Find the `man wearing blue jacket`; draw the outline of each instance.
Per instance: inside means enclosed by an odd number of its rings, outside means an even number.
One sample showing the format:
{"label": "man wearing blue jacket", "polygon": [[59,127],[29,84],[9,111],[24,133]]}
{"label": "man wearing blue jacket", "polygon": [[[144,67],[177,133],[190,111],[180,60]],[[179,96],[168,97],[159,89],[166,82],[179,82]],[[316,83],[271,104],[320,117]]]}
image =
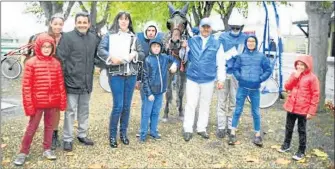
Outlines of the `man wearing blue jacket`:
{"label": "man wearing blue jacket", "polygon": [[272,72],[269,60],[265,55],[257,50],[257,46],[258,42],[256,36],[250,36],[246,39],[245,44],[246,48],[242,54],[237,56],[236,60],[234,64],[234,68],[233,73],[237,80],[239,86],[237,90],[236,99],[236,108],[233,116],[232,123],[232,128],[231,133],[229,137],[229,145],[234,145],[237,141],[235,132],[241,115],[244,107],[245,99],[249,96],[251,103],[251,109],[255,134],[254,138],[253,143],[258,146],[263,146],[262,139],[260,132],[261,128],[261,118],[259,110],[260,98],[260,93],[259,89],[261,85],[261,83],[268,79]]}
{"label": "man wearing blue jacket", "polygon": [[225,76],[225,62],[223,54],[224,53],[222,45],[211,33],[212,31],[210,18],[205,18],[201,20],[199,28],[200,30],[200,34],[188,40],[185,51],[180,51],[182,56],[186,52],[184,59],[188,62],[186,72],[187,79],[186,86],[186,98],[185,114],[183,124],[184,133],[183,136],[185,141],[189,141],[192,137],[195,112],[199,100],[199,115],[197,123],[197,133],[203,138],[208,139],[207,127],[208,123],[210,106],[216,77],[218,80],[218,88],[223,88],[223,84]]}
{"label": "man wearing blue jacket", "polygon": [[217,91],[218,96],[217,109],[216,108],[217,116],[217,132],[216,134],[218,138],[225,138],[226,133],[230,134],[231,124],[231,117],[235,107],[236,92],[237,84],[236,79],[232,75],[232,71],[234,57],[238,54],[242,53],[244,47],[244,43],[247,36],[246,34],[242,32],[244,25],[243,20],[231,19],[228,22],[230,30],[224,32],[219,36],[219,40],[223,46],[225,52],[224,56],[226,60],[227,70],[227,75],[224,83],[225,87],[222,89]]}

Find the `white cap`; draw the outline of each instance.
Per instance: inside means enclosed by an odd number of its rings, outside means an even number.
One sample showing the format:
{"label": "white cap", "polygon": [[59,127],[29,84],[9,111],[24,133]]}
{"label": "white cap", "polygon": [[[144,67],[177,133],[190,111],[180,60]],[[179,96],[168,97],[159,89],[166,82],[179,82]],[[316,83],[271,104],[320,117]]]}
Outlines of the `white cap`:
{"label": "white cap", "polygon": [[199,26],[201,27],[205,25],[207,25],[211,27],[211,20],[208,18],[203,18],[201,21]]}

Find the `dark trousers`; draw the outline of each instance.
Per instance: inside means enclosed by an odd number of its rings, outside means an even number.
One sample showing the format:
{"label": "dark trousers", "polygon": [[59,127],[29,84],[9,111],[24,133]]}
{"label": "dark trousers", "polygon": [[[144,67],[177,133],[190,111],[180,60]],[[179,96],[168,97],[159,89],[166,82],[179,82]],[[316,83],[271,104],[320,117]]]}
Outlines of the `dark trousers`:
{"label": "dark trousers", "polygon": [[284,143],[290,145],[295,124],[296,119],[298,119],[298,124],[299,142],[299,151],[303,153],[305,153],[306,147],[306,142],[307,138],[306,133],[306,122],[307,124],[306,116],[295,114],[289,112],[287,113],[286,124],[285,139]]}

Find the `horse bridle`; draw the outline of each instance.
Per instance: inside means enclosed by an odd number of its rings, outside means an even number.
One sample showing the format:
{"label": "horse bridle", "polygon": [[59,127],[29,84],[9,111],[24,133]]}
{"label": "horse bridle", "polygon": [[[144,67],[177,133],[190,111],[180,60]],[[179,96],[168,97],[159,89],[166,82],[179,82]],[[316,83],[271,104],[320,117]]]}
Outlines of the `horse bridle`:
{"label": "horse bridle", "polygon": [[[179,53],[175,50],[179,50],[181,47],[181,42],[182,40],[186,40],[188,37],[187,24],[190,24],[188,20],[187,20],[185,15],[179,11],[175,11],[171,16],[170,19],[174,17],[176,15],[178,15],[184,19],[185,19],[186,22],[183,25],[184,29],[182,32],[178,27],[171,29],[171,24],[168,20],[167,25],[167,27],[170,31],[171,39],[169,40],[169,44],[170,44],[168,48],[170,50],[174,52],[172,53]],[[180,39],[178,39],[175,41],[172,40],[173,32],[177,30],[180,34]]]}

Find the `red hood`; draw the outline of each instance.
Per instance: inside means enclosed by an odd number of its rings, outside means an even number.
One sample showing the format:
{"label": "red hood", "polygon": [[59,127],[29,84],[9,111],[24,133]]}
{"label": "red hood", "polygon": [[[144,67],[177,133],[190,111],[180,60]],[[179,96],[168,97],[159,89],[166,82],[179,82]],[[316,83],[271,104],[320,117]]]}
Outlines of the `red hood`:
{"label": "red hood", "polygon": [[41,51],[41,46],[42,48],[43,43],[48,42],[52,44],[53,45],[53,49],[51,53],[51,55],[53,54],[56,47],[55,42],[55,40],[53,38],[46,34],[42,34],[38,36],[35,42],[34,51],[35,49],[36,56],[40,59],[47,59],[52,57],[48,56],[44,56]]}
{"label": "red hood", "polygon": [[313,70],[313,60],[312,56],[308,55],[302,55],[298,56],[294,64],[296,69],[297,62],[300,61],[306,64],[307,66],[306,72],[314,71]]}

